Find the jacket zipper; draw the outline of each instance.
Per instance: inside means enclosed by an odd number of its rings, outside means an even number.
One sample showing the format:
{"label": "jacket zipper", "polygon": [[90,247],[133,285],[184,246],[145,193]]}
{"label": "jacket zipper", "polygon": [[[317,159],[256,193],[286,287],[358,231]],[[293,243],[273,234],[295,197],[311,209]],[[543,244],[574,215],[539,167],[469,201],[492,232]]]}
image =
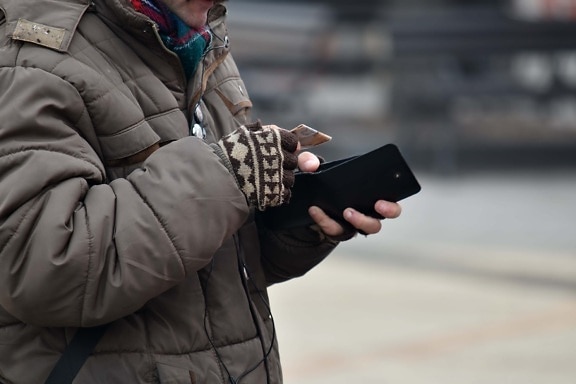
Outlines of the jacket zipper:
{"label": "jacket zipper", "polygon": [[179,58],[176,53],[168,49],[165,45],[161,38],[160,34],[159,29],[156,23],[149,21],[149,25],[150,25],[157,42],[161,47],[163,51],[174,58],[176,58],[179,64],[178,69],[181,82],[184,86],[184,89],[186,89],[188,81],[182,64]]}

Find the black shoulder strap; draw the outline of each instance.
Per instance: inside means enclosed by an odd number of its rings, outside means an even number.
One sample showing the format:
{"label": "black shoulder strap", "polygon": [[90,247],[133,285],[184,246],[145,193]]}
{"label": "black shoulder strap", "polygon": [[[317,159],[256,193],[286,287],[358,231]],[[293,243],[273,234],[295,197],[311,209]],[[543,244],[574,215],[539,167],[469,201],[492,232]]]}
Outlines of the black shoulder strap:
{"label": "black shoulder strap", "polygon": [[96,326],[98,327],[84,328],[79,328],[70,343],[67,347],[50,374],[45,384],[71,384],[79,371],[93,350],[104,333],[107,325]]}

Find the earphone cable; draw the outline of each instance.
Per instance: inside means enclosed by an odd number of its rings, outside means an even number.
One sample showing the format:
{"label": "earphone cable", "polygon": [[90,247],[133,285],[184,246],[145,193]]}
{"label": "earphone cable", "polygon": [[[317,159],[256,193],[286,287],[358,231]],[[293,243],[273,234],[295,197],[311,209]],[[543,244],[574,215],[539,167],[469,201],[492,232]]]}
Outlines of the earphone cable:
{"label": "earphone cable", "polygon": [[[204,315],[203,324],[205,333],[210,345],[216,356],[219,362],[224,369],[228,377],[230,384],[238,384],[237,380],[232,376],[228,368],[224,363],[222,358],[211,337],[208,330],[208,306],[205,302],[204,309]],[[210,264],[210,268],[208,272],[208,275],[204,284],[202,284],[204,287],[204,295],[207,301],[207,295],[209,282],[211,278],[214,267],[215,259],[213,258]]]}
{"label": "earphone cable", "polygon": [[255,365],[250,369],[246,371],[241,375],[237,379],[237,383],[239,384],[242,379],[255,370],[264,362],[266,362],[271,354],[276,343],[276,329],[274,320],[269,303],[263,295],[261,291],[256,285],[253,280],[247,267],[242,259],[242,266],[248,277],[248,279],[257,293],[260,299],[266,308],[271,322],[272,328],[272,333],[271,342],[269,347],[263,358]]}

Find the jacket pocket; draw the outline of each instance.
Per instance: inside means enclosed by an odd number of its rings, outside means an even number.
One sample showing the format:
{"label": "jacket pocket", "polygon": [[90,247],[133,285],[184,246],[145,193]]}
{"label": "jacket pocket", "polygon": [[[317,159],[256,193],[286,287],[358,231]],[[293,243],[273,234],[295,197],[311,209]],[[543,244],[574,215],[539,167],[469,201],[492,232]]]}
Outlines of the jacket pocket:
{"label": "jacket pocket", "polygon": [[246,116],[252,107],[252,103],[249,97],[244,84],[242,80],[238,78],[230,78],[219,85],[215,90],[216,93],[233,116],[242,118],[242,117]]}

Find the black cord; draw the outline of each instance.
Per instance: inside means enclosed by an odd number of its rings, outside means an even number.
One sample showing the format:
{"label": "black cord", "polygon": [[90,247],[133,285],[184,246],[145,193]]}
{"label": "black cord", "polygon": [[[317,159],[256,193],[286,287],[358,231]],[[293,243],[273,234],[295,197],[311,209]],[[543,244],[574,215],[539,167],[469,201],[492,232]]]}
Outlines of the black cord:
{"label": "black cord", "polygon": [[[263,358],[250,368],[241,373],[237,378],[234,377],[224,362],[214,342],[210,336],[208,329],[208,307],[205,302],[205,307],[203,325],[206,336],[219,362],[224,369],[230,384],[239,384],[241,380],[253,372],[262,364],[266,364],[271,354],[276,343],[276,329],[274,320],[268,300],[264,296],[261,291],[256,285],[244,261],[242,249],[236,236],[234,236],[234,241],[236,246],[239,264],[239,273],[242,278],[242,272],[246,273],[245,279],[242,279],[243,285],[244,290],[248,300],[254,323],[256,327],[259,337],[262,342],[263,351],[265,351]],[[272,332],[271,343],[267,350],[264,347],[264,337],[257,320],[256,316],[250,303],[252,302],[247,285],[248,280],[253,287],[266,308],[272,327]],[[205,283],[203,284],[205,297],[207,297],[209,283],[214,269],[215,259],[213,258],[210,265]]]}
{"label": "black cord", "polygon": [[202,284],[204,287],[205,304],[204,305],[204,315],[203,324],[205,333],[208,340],[219,362],[224,369],[228,377],[230,384],[237,384],[236,380],[231,374],[228,368],[224,363],[222,358],[211,337],[208,330],[208,306],[206,302],[208,295],[207,296],[209,282],[214,268],[215,259],[213,258],[210,264],[210,268],[208,272],[208,275],[204,284]]}
{"label": "black cord", "polygon": [[[247,280],[251,283],[268,312],[269,318],[271,322],[272,328],[272,338],[271,343],[269,347],[262,360],[261,360],[254,366],[250,369],[246,371],[241,375],[237,379],[237,383],[241,383],[239,381],[257,369],[260,364],[267,362],[270,355],[276,342],[276,329],[274,320],[268,300],[263,296],[261,291],[256,285],[243,259],[241,261],[241,265],[245,272],[247,276]],[[261,341],[263,338],[261,335]],[[250,300],[249,294],[248,299]]]}

